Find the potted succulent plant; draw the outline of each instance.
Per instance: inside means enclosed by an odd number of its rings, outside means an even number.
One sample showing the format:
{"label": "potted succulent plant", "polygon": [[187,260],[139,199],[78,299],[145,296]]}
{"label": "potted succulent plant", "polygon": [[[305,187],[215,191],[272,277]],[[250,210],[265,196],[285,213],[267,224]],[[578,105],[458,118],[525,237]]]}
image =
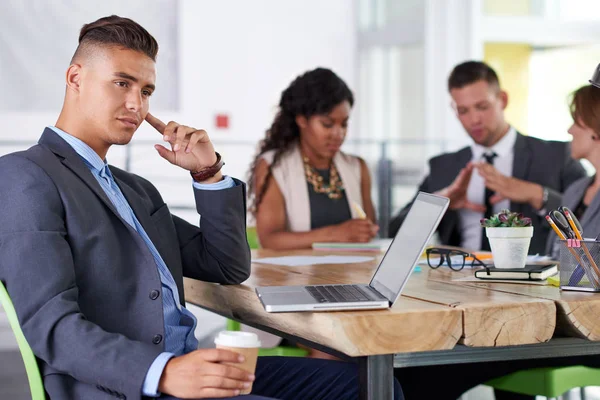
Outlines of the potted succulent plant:
{"label": "potted succulent plant", "polygon": [[512,212],[508,210],[503,210],[489,218],[485,218],[480,221],[482,227],[485,227],[486,235],[489,241],[494,261],[494,266],[498,268],[523,268],[525,265],[531,239],[533,235],[533,228],[531,218],[524,217],[521,213]]}

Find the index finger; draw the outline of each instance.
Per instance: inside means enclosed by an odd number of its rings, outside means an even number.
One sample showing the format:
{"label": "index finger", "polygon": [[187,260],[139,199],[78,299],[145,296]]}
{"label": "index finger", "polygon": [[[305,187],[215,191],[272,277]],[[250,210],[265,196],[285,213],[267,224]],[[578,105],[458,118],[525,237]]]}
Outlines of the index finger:
{"label": "index finger", "polygon": [[164,123],[159,119],[155,117],[151,114],[147,113],[145,120],[160,133],[163,135],[166,127],[166,124]]}
{"label": "index finger", "polygon": [[455,179],[453,183],[455,187],[467,186],[470,181],[472,173],[472,168],[467,169],[467,167],[464,167],[466,168],[461,169],[458,175]]}
{"label": "index finger", "polygon": [[466,202],[463,207],[463,208],[471,210],[477,212],[484,212],[486,211],[486,207],[484,205],[472,203],[470,202]]}
{"label": "index finger", "polygon": [[480,175],[491,175],[494,173],[495,169],[493,166],[488,163],[483,163],[478,166],[478,171]]}

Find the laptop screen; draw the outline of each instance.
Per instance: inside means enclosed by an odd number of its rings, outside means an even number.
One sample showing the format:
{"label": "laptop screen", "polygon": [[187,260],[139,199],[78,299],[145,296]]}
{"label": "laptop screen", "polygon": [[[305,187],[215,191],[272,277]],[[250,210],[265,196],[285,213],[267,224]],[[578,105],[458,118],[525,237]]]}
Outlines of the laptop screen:
{"label": "laptop screen", "polygon": [[392,303],[398,298],[414,267],[417,263],[427,244],[436,230],[450,202],[447,198],[419,192],[400,228],[383,258],[370,284],[374,288]]}

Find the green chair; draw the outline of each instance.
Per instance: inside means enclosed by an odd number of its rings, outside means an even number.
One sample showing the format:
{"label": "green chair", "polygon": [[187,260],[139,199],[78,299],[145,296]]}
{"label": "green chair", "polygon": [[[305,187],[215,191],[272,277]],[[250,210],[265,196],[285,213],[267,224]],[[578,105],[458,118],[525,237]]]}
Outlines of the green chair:
{"label": "green chair", "polygon": [[[308,355],[308,351],[304,349],[295,347],[277,346],[279,347],[267,348],[263,348],[259,349],[258,356],[275,356],[298,357],[303,357]],[[227,320],[227,331],[238,331],[241,329],[241,325],[239,322],[231,320]]]}
{"label": "green chair", "polygon": [[2,281],[0,281],[0,304],[4,310],[7,316],[18,345],[25,367],[30,388],[32,400],[43,400],[46,398],[41,375],[37,361],[31,349],[24,336],[19,323],[15,309],[7,291]]}
{"label": "green chair", "polygon": [[567,367],[551,367],[526,370],[519,371],[487,382],[486,385],[490,386],[496,389],[522,394],[536,396],[543,396],[552,398],[560,396],[569,390],[576,388],[581,388],[581,399],[585,400],[585,394],[583,388],[587,386],[598,386],[600,381],[600,369],[591,368],[583,366],[571,366]]}
{"label": "green chair", "polygon": [[247,239],[250,249],[259,249],[260,245],[256,229],[256,227],[247,227],[246,230],[247,235]]}
{"label": "green chair", "polygon": [[[267,348],[261,348],[259,351],[259,356],[276,356],[299,357],[303,357],[308,355],[308,351],[304,349],[293,347],[277,346],[279,347]],[[257,232],[255,227],[248,227],[246,231],[248,244],[251,249],[256,249],[260,248]],[[228,319],[227,322],[226,329],[230,331],[239,331],[241,328],[241,324],[236,321]]]}

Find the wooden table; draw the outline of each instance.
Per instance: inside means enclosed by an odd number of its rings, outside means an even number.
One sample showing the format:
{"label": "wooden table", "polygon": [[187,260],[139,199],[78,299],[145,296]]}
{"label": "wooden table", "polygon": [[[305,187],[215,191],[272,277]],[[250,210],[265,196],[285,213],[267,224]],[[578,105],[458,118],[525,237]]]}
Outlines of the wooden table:
{"label": "wooden table", "polygon": [[[532,358],[559,353],[565,355],[600,353],[600,346],[591,346],[582,340],[550,341],[558,327],[558,331],[571,336],[595,340],[600,336],[600,329],[595,327],[600,305],[600,295],[588,293],[562,293],[556,287],[513,284],[458,282],[453,279],[472,274],[472,271],[452,272],[446,269],[432,270],[427,267],[413,273],[400,298],[390,310],[364,311],[286,313],[266,313],[253,290],[258,286],[352,283],[368,283],[381,258],[381,254],[362,253],[376,258],[372,261],[354,264],[340,264],[288,267],[253,263],[251,276],[243,285],[223,286],[190,279],[185,280],[186,301],[229,318],[308,345],[341,357],[358,358],[361,377],[361,399],[391,398],[394,365],[401,367],[439,363],[457,363],[475,360],[485,361],[523,358],[520,352],[509,353],[516,348],[522,350]],[[279,252],[266,250],[253,251],[253,258],[289,255],[313,255],[336,254],[310,251]],[[539,346],[547,350],[540,353]]]}

